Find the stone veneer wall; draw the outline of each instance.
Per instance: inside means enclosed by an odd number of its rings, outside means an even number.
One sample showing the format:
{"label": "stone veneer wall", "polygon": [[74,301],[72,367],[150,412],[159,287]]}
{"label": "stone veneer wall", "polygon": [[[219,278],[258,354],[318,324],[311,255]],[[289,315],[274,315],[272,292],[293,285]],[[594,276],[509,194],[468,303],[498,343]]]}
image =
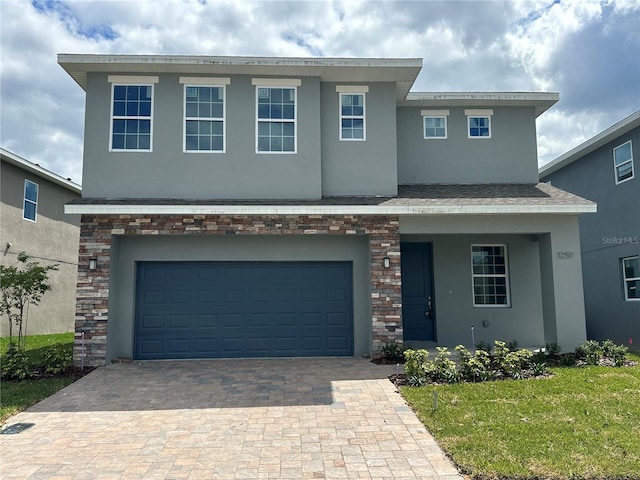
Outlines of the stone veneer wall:
{"label": "stone veneer wall", "polygon": [[[112,235],[365,235],[369,236],[370,256],[373,354],[378,355],[385,342],[402,342],[402,322],[399,221],[397,217],[390,216],[312,215],[187,215],[83,215],[81,223],[77,291],[76,334],[84,333],[85,365],[103,365],[106,360],[106,352],[109,308],[108,304],[111,250]],[[74,363],[80,364],[82,352],[81,339],[78,335],[75,340],[74,353]],[[97,259],[97,269],[89,270],[89,259]],[[390,257],[390,268],[383,268],[383,257]]]}

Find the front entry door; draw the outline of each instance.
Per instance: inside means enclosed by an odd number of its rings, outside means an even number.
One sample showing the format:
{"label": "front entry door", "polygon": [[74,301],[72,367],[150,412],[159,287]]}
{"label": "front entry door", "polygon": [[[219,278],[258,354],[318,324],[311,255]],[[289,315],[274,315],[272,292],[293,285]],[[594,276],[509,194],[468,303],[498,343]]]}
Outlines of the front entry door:
{"label": "front entry door", "polygon": [[406,243],[402,242],[401,247],[402,293],[403,336],[405,341],[435,341],[435,308],[433,298],[432,275],[432,243]]}

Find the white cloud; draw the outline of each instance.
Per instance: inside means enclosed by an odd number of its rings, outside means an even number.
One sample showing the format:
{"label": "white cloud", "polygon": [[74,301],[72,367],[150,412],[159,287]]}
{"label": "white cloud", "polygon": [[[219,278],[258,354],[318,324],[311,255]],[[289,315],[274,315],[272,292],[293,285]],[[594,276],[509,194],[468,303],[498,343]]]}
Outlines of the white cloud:
{"label": "white cloud", "polygon": [[561,101],[538,120],[540,161],[546,162],[640,108],[640,63],[636,52],[640,51],[640,3],[634,0],[566,0],[466,2],[333,0],[317,1],[157,0],[153,1],[121,0],[100,1],[2,0],[0,4],[1,53],[1,146],[74,180],[80,181],[84,108],[84,93],[56,63],[56,53],[128,53],[230,55],[424,57],[424,68],[413,90],[471,91],[522,90],[560,91]]}

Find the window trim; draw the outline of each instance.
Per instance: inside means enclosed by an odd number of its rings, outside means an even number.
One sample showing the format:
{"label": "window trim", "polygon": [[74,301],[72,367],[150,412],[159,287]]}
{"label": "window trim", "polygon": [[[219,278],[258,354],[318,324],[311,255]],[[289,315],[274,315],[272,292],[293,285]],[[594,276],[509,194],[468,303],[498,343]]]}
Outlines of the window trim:
{"label": "window trim", "polygon": [[[110,125],[108,143],[108,152],[128,152],[132,153],[139,152],[146,153],[153,152],[153,127],[154,123],[153,118],[154,114],[155,92],[155,84],[159,82],[159,76],[136,76],[108,75],[108,81],[111,85],[110,110]],[[115,118],[114,115],[114,94],[116,86],[147,86],[151,88],[151,108],[149,117],[129,116],[118,117],[118,119],[149,119],[150,123],[150,136],[149,149],[117,149],[113,148],[113,126]]]}
{"label": "window trim", "polygon": [[[298,127],[297,123],[298,115],[298,89],[301,85],[301,79],[286,79],[264,78],[252,78],[252,84],[255,88],[255,153],[261,155],[290,155],[297,154]],[[259,119],[258,114],[259,107],[258,105],[260,88],[291,88],[294,92],[294,116],[293,120],[287,119]],[[260,151],[258,143],[259,137],[259,125],[261,121],[270,123],[274,122],[289,123],[293,123],[294,127],[294,151]]]}
{"label": "window trim", "polygon": [[[617,185],[624,183],[635,178],[635,174],[633,158],[633,147],[631,139],[613,148],[613,160],[614,174],[615,180]],[[619,165],[616,165],[616,161],[615,154],[616,150],[626,145],[629,144],[630,148],[630,159]],[[631,176],[622,180],[619,179],[618,168],[628,163],[632,164],[631,165]]]}
{"label": "window trim", "polygon": [[[364,85],[336,85],[336,91],[338,94],[338,125],[339,141],[356,142],[365,142],[366,140],[367,125],[366,116],[367,111],[366,102],[366,95],[369,91],[369,87]],[[350,95],[362,95],[363,115],[342,115],[342,98],[343,94]],[[363,138],[343,138],[342,133],[342,119],[360,119],[361,117],[363,124]]]}
{"label": "window trim", "polygon": [[[23,219],[31,222],[36,223],[37,219],[37,214],[39,199],[39,184],[28,179],[25,179],[23,193]],[[35,203],[33,200],[27,199],[27,184],[29,183],[35,185],[36,189],[36,198]],[[28,202],[35,206],[34,211],[34,218],[32,219],[26,216],[26,212],[25,205]]]}
{"label": "window trim", "polygon": [[[447,110],[421,110],[423,139],[428,140],[444,140],[448,139],[448,117],[451,111]],[[427,136],[426,129],[426,120],[429,118],[440,118],[444,119],[444,129],[445,133],[443,137],[437,136]]]}
{"label": "window trim", "polygon": [[[511,308],[511,301],[510,278],[509,269],[508,246],[507,244],[497,244],[471,244],[470,248],[471,284],[472,304],[474,308]],[[475,274],[473,271],[473,247],[501,247],[504,249],[505,269],[505,274]],[[507,304],[476,304],[475,300],[474,279],[477,277],[491,277],[495,278],[496,277],[505,278],[506,296]]]}
{"label": "window trim", "polygon": [[[493,109],[465,109],[465,114],[467,118],[467,139],[492,139],[492,123]],[[471,136],[471,127],[470,123],[472,118],[486,118],[488,121],[488,136]]]}
{"label": "window trim", "polygon": [[[179,77],[179,83],[183,85],[183,132],[182,136],[183,142],[183,153],[208,154],[213,154],[226,153],[227,140],[226,135],[226,129],[227,123],[226,119],[227,97],[226,86],[230,84],[230,77]],[[187,117],[186,112],[186,93],[188,87],[203,87],[222,88],[223,106],[222,118],[212,117],[205,118],[197,117]],[[220,150],[188,150],[186,144],[186,126],[188,120],[222,121],[223,127],[223,148]]]}
{"label": "window trim", "polygon": [[631,302],[640,301],[640,297],[638,298],[629,298],[627,288],[627,282],[634,281],[640,281],[640,277],[633,277],[627,278],[624,264],[625,260],[640,259],[640,256],[636,255],[635,256],[625,257],[621,257],[621,264],[623,285],[624,297],[625,302],[627,301]]}

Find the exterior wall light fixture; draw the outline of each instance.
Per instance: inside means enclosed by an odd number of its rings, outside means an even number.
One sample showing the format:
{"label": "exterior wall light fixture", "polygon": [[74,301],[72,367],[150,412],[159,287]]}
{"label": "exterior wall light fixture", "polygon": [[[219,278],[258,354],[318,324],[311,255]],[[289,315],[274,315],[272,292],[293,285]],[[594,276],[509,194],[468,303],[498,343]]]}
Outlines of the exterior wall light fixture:
{"label": "exterior wall light fixture", "polygon": [[90,259],[89,262],[89,270],[96,270],[97,264],[97,260],[95,259]]}
{"label": "exterior wall light fixture", "polygon": [[390,258],[388,257],[384,257],[383,260],[383,267],[385,268],[389,268],[390,266]]}

